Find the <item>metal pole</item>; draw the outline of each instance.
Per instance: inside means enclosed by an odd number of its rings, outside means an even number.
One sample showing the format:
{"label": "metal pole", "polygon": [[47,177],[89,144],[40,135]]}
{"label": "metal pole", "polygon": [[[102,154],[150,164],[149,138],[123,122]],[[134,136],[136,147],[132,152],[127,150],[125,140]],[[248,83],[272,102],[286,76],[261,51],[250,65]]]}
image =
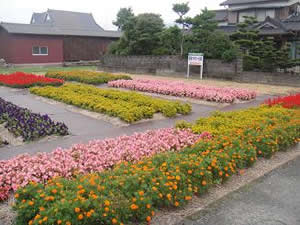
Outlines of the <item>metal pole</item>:
{"label": "metal pole", "polygon": [[203,77],[203,64],[201,65],[200,74],[200,78],[202,81]]}

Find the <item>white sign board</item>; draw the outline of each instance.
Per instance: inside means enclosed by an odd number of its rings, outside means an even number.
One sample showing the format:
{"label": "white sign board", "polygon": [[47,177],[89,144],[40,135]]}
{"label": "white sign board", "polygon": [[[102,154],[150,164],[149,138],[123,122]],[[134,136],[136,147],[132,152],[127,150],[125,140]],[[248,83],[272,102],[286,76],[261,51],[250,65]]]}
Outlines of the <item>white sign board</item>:
{"label": "white sign board", "polygon": [[198,66],[202,67],[200,69],[200,79],[204,78],[203,77],[203,71],[204,59],[204,55],[201,53],[189,53],[188,58],[188,66],[187,77],[189,77],[190,73],[190,66]]}

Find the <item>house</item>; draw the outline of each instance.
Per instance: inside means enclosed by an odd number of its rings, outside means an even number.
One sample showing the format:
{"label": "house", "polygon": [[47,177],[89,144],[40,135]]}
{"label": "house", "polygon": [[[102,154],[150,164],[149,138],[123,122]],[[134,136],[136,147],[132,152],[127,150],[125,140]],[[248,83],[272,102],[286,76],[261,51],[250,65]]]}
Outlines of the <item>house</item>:
{"label": "house", "polygon": [[243,22],[246,16],[255,17],[258,22],[255,26],[259,31],[261,36],[273,36],[278,42],[285,43],[287,42],[291,44],[291,58],[300,58],[300,0],[227,0],[220,5],[225,7],[224,10],[215,10],[216,16],[215,20],[219,23],[219,29],[230,34],[237,30],[237,24]]}
{"label": "house", "polygon": [[0,22],[0,58],[4,58],[8,63],[17,64],[33,64],[60,63],[68,61],[91,60],[97,60],[106,51],[108,46],[111,42],[119,39],[122,33],[118,31],[108,31],[99,26],[94,19],[92,14],[48,9],[45,13],[33,13],[30,24],[6,23]]}

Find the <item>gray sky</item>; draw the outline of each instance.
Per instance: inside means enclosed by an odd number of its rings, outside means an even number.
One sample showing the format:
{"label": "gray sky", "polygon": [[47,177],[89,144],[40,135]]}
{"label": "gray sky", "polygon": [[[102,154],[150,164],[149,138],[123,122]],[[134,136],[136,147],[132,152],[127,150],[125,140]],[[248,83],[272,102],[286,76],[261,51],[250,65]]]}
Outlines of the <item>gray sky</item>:
{"label": "gray sky", "polygon": [[[150,12],[161,14],[166,24],[171,24],[176,19],[176,15],[172,10],[172,3],[179,3],[187,1],[173,0],[105,0],[107,1],[99,0],[86,0],[82,1],[74,0],[0,0],[0,21],[19,23],[29,23],[33,12],[42,12],[48,9],[54,9],[84,12],[92,13],[98,24],[106,29],[116,29],[116,27],[112,25],[112,21],[115,20],[118,10],[122,7],[132,7],[135,14]],[[219,4],[224,0],[189,0],[191,9],[189,15],[193,16],[197,14],[205,7],[212,9],[220,9]]]}

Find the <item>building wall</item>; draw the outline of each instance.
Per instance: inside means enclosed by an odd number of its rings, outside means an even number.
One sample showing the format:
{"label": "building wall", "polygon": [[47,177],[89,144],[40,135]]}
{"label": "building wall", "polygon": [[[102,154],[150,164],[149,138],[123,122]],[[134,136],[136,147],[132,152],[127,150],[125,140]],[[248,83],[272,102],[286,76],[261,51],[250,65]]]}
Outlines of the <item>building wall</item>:
{"label": "building wall", "polygon": [[64,44],[64,61],[69,61],[90,60],[98,60],[107,50],[109,44],[117,39],[108,38],[94,37],[64,37],[63,46]]}
{"label": "building wall", "polygon": [[[43,63],[59,63],[63,62],[63,41],[62,37],[45,36],[33,35],[22,35],[17,34],[13,35],[10,35],[10,45],[9,52],[10,52],[9,56],[8,63],[18,64]],[[48,46],[48,55],[32,55],[32,46]]]}
{"label": "building wall", "polygon": [[4,29],[0,28],[0,58],[2,58],[9,62],[11,57],[10,47],[11,45],[10,40],[10,36]]}

